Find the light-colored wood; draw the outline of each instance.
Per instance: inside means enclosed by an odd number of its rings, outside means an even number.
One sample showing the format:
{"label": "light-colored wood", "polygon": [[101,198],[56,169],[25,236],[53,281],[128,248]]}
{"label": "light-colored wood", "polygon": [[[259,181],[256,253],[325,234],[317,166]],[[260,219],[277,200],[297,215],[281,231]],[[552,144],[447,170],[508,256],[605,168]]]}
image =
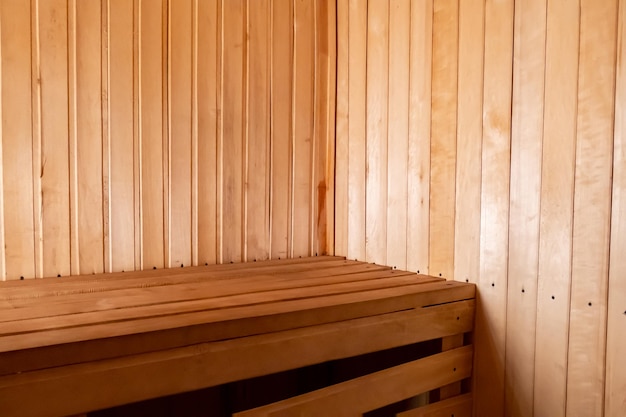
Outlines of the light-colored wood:
{"label": "light-colored wood", "polygon": [[389,25],[389,96],[387,145],[388,149],[387,224],[386,263],[397,268],[406,269],[407,261],[408,187],[407,172],[408,168],[409,90],[410,17],[410,0],[401,0],[389,4],[389,21],[394,23]]}
{"label": "light-colored wood", "polygon": [[35,276],[35,241],[33,181],[33,171],[39,169],[33,167],[33,135],[31,89],[31,56],[28,52],[31,47],[31,11],[29,2],[8,2],[4,1],[0,4],[1,50],[1,86],[2,120],[1,124],[3,193],[3,248],[5,274],[1,275],[0,280]]}
{"label": "light-colored wood", "polygon": [[71,178],[70,188],[75,187],[75,200],[71,210],[76,210],[74,226],[78,229],[74,231],[78,245],[72,250],[79,256],[72,256],[73,264],[79,267],[73,274],[88,274],[104,272],[104,218],[109,216],[104,211],[103,188],[108,182],[108,178],[103,182],[103,164],[105,160],[103,153],[103,118],[101,98],[102,92],[102,32],[94,29],[101,25],[102,17],[102,6],[96,3],[75,2],[74,31],[75,39],[71,40],[74,48],[73,66],[69,71],[76,77],[70,82],[74,84],[73,98],[74,104],[72,110],[75,123],[69,129],[75,129],[75,160],[70,161],[71,166],[75,167],[74,177]]}
{"label": "light-colored wood", "polygon": [[[457,348],[462,347],[464,343],[464,334],[455,334],[455,335],[442,338],[442,346],[441,348],[442,352]],[[460,394],[462,389],[461,385],[461,381],[457,381],[440,388],[439,391],[440,400],[444,400],[458,395]]]}
{"label": "light-colored wood", "polygon": [[191,265],[192,255],[192,183],[192,126],[190,122],[192,118],[192,0],[183,0],[168,3],[168,52],[168,109],[168,124],[169,128],[167,141],[168,145],[169,170],[169,207],[167,211],[169,216],[169,252],[166,256],[166,265],[172,267],[183,265]]}
{"label": "light-colored wood", "polygon": [[[36,415],[44,411],[48,415],[65,415],[162,395],[168,393],[181,392],[272,372],[376,350],[385,338],[372,337],[372,329],[367,329],[371,319],[364,321],[348,322],[239,339],[105,361],[0,378],[0,391],[3,397],[17,400],[0,404],[2,414],[19,416]],[[373,375],[375,379],[396,381],[398,389],[384,390],[393,397],[407,393],[420,392],[455,379],[467,377],[471,370],[472,350],[470,346],[404,365],[413,371],[408,375],[393,368]],[[22,401],[34,392],[38,392],[50,401]],[[88,394],[103,384],[109,387],[95,396]],[[221,364],[230,364],[215,372],[206,371]],[[391,332],[405,336],[412,332]],[[123,378],[128,384],[114,383]],[[381,398],[377,395],[367,395],[370,399]],[[337,337],[346,343],[336,344]],[[165,373],[169,378],[158,378]],[[374,384],[375,389],[380,389],[380,384]],[[421,372],[421,378],[414,377]]]}
{"label": "light-colored wood", "polygon": [[[253,279],[230,279],[219,282],[208,280],[197,282],[157,287],[149,289],[125,289],[106,294],[101,293],[96,296],[86,293],[58,296],[45,306],[23,303],[13,300],[5,303],[19,308],[19,314],[8,310],[1,320],[8,325],[8,329],[3,328],[0,332],[9,333],[17,330],[26,332],[30,326],[26,320],[38,318],[45,319],[53,326],[63,327],[66,320],[62,316],[70,314],[76,314],[125,308],[133,308],[158,304],[181,302],[244,294],[248,292],[255,292],[291,289],[307,289],[302,292],[303,297],[316,287],[323,291],[329,291],[332,285],[341,284],[357,284],[366,290],[372,286],[386,288],[432,282],[431,278],[422,279],[403,273],[394,273],[395,271],[317,277],[295,280],[291,277],[282,277],[275,279],[260,274]],[[68,318],[75,324],[81,321],[79,317]],[[174,310],[178,308],[173,303],[170,307]]]}
{"label": "light-colored wood", "polygon": [[397,414],[397,417],[448,417],[452,416],[457,417],[472,417],[472,394],[465,394],[455,397],[411,410]]}
{"label": "light-colored wood", "polygon": [[571,254],[573,199],[578,67],[579,5],[566,1],[549,1],[547,7],[546,59],[541,198],[536,340],[535,353],[534,415],[565,416],[565,400],[569,322],[569,306],[571,275]]}
{"label": "light-colored wood", "polygon": [[338,384],[263,407],[236,414],[238,417],[257,416],[286,416],[297,415],[301,416],[334,415],[356,416],[388,404],[393,403],[450,382],[469,376],[471,371],[471,361],[472,347],[468,346],[422,359]]}
{"label": "light-colored wood", "polygon": [[482,152],[483,122],[484,50],[485,40],[484,26],[485,0],[459,1],[459,53],[457,134],[456,190],[455,213],[454,278],[460,281],[477,282],[480,276],[480,235]]}
{"label": "light-colored wood", "polygon": [[599,2],[583,0],[581,4],[577,133],[572,262],[572,278],[568,351],[567,393],[566,416],[602,415],[604,408],[606,334],[611,208],[614,116],[616,31],[618,2],[614,0]]}
{"label": "light-colored wood", "polygon": [[[336,139],[335,143],[336,153],[336,165],[335,169],[336,175],[334,186],[335,196],[335,203],[334,207],[336,223],[334,230],[334,250],[338,253],[342,253],[350,256],[348,249],[350,238],[349,220],[355,216],[349,216],[349,201],[348,194],[351,189],[349,185],[349,151],[350,101],[349,97],[350,89],[350,71],[352,67],[350,59],[350,44],[349,39],[350,27],[349,20],[351,15],[350,6],[350,0],[337,0],[336,5],[337,20],[336,29],[337,36],[336,103],[336,120],[335,129]],[[365,238],[355,239],[364,244]],[[357,143],[365,143],[363,139]],[[364,161],[364,156],[359,160]]]}
{"label": "light-colored wood", "polygon": [[161,268],[165,265],[164,252],[164,237],[165,239],[163,196],[164,185],[163,172],[163,131],[162,127],[163,119],[162,63],[163,59],[162,52],[163,25],[162,18],[162,1],[157,1],[150,4],[140,1],[139,64],[139,135],[141,158],[141,238],[141,268]]}
{"label": "light-colored wood", "polygon": [[[35,0],[20,5],[6,4],[4,32],[11,31],[11,46],[5,35],[2,62],[4,100],[2,104],[2,211],[3,225],[0,276],[12,279],[146,268],[241,260],[250,247],[250,259],[289,256],[295,247],[304,255],[332,252],[334,191],[335,2],[298,2],[300,26],[294,27],[294,0],[283,3],[241,2],[240,25],[224,27],[223,18],[232,16],[225,2],[188,0],[183,3],[109,0],[96,3],[64,0],[42,2]],[[301,224],[297,210],[307,215],[301,230],[292,238],[293,224]],[[301,44],[295,57],[293,37],[298,30]],[[294,180],[304,183],[295,203]],[[295,95],[294,82],[307,86]],[[297,150],[290,144],[292,139],[301,143]],[[296,119],[309,127],[295,127]],[[228,65],[241,71],[233,74]]]}
{"label": "light-colored wood", "polygon": [[407,179],[408,185],[407,266],[409,270],[429,273],[429,244],[430,210],[430,148],[431,126],[431,96],[432,92],[431,83],[432,74],[433,0],[412,1],[410,6],[411,22],[410,35],[409,90],[409,123],[408,166]]}
{"label": "light-colored wood", "polygon": [[485,6],[485,47],[484,76],[489,82],[484,85],[483,108],[483,130],[481,208],[480,259],[480,278],[478,282],[481,292],[475,334],[476,346],[474,387],[482,387],[474,396],[475,415],[504,415],[505,345],[507,320],[506,316],[509,201],[502,196],[509,196],[511,124],[511,97],[513,54],[513,20],[514,10],[513,1],[497,1],[487,0]]}
{"label": "light-colored wood", "polygon": [[292,256],[311,256],[311,250],[310,241],[311,237],[312,201],[312,153],[315,147],[313,129],[314,115],[313,111],[315,62],[314,6],[312,2],[294,1],[294,68],[299,69],[294,72],[293,85],[293,100],[292,104],[293,130],[292,142],[293,152],[292,156],[293,170],[292,175],[293,181],[291,222],[292,226]]}
{"label": "light-colored wood", "polygon": [[218,61],[221,49],[218,43],[218,36],[221,32],[217,1],[211,2],[197,1],[197,20],[202,23],[197,26],[197,78],[198,146],[198,177],[197,181],[198,191],[197,209],[198,221],[197,241],[198,245],[198,265],[211,264],[217,262],[217,207],[216,203],[217,193],[217,148],[218,122],[220,111],[218,96],[218,90],[220,73],[218,66]]}
{"label": "light-colored wood", "polygon": [[[315,39],[316,45],[315,60],[316,70],[315,77],[314,114],[314,134],[316,147],[312,155],[314,160],[312,182],[313,186],[311,200],[313,207],[313,212],[311,218],[311,254],[334,254],[334,225],[335,135],[334,130],[336,90],[336,5],[334,0],[322,0],[315,3]],[[327,100],[320,100],[319,97],[327,97]]]}
{"label": "light-colored wood", "polygon": [[272,173],[271,196],[271,258],[286,258],[291,252],[291,204],[292,164],[291,160],[292,146],[292,132],[293,122],[291,116],[292,108],[294,71],[293,66],[293,2],[289,0],[275,0],[272,4],[272,65],[271,96],[271,161]]}
{"label": "light-colored wood", "polygon": [[[375,300],[366,300],[361,294],[354,294],[355,300],[365,301],[361,309],[348,308],[345,304],[333,302],[347,299],[339,297],[329,298],[325,304],[309,300],[303,303],[297,300],[258,306],[254,305],[220,309],[199,314],[191,321],[192,315],[181,315],[163,316],[156,320],[135,321],[140,327],[133,327],[133,323],[124,323],[86,326],[82,328],[83,340],[76,339],[76,328],[72,329],[74,336],[69,335],[68,329],[44,332],[27,341],[15,335],[3,336],[4,349],[13,349],[2,353],[3,361],[0,374],[4,375],[55,367],[76,363],[156,351],[201,343],[210,342],[323,324],[346,320],[352,320],[381,314],[406,317],[400,322],[386,321],[377,328],[381,332],[387,326],[410,326],[411,332],[399,331],[398,335],[380,341],[382,348],[397,346],[393,344],[413,343],[472,330],[474,307],[473,300],[450,303],[435,307],[411,309],[403,312],[390,305],[384,305]],[[317,315],[311,315],[311,307],[316,308]],[[153,321],[151,326],[144,326],[149,321]],[[141,334],[145,329],[153,332]]]}
{"label": "light-colored wood", "polygon": [[248,61],[248,80],[247,117],[248,121],[246,179],[246,261],[267,259],[269,255],[269,181],[270,95],[270,28],[268,24],[270,13],[270,2],[266,0],[248,1],[249,38]]}
{"label": "light-colored wood", "polygon": [[69,193],[70,189],[69,178],[68,113],[68,36],[67,13],[59,13],[67,8],[67,0],[38,1],[38,18],[41,94],[41,109],[55,108],[55,112],[41,111],[41,178],[43,257],[43,275],[68,275],[70,271],[70,214]]}
{"label": "light-colored wood", "polygon": [[386,265],[387,222],[388,172],[388,124],[389,78],[389,2],[385,0],[373,0],[368,3],[367,18],[367,46],[366,113],[367,117],[366,126],[366,217],[366,257],[370,261]]}
{"label": "light-colored wood", "polygon": [[135,148],[137,144],[134,132],[134,108],[133,101],[135,96],[134,85],[134,42],[133,38],[134,22],[133,3],[123,0],[110,0],[108,4],[108,56],[107,91],[108,135],[109,181],[109,191],[108,195],[110,212],[109,233],[109,244],[105,249],[109,254],[110,271],[135,270],[135,206],[139,206],[134,202],[135,192],[135,177],[136,161]]}
{"label": "light-colored wood", "polygon": [[626,5],[620,1],[618,15],[615,114],[614,150],[613,157],[613,180],[610,257],[608,292],[606,368],[604,401],[605,405],[604,412],[606,417],[616,417],[623,413],[626,408],[626,369],[623,365],[623,354],[626,343],[626,258],[620,255],[626,252],[626,83]]}
{"label": "light-colored wood", "polygon": [[243,215],[243,159],[245,92],[246,55],[245,28],[246,5],[243,0],[223,2],[222,17],[223,21],[222,32],[222,38],[224,50],[221,79],[223,84],[222,99],[222,131],[220,155],[221,163],[221,214],[220,237],[222,250],[219,258],[221,262],[242,261]]}
{"label": "light-colored wood", "polygon": [[456,141],[458,48],[459,2],[455,0],[433,0],[432,86],[430,184],[429,264],[429,273],[449,278],[454,278],[454,225]]}
{"label": "light-colored wood", "polygon": [[347,155],[348,183],[347,187],[348,201],[348,233],[347,254],[350,258],[366,260],[366,184],[367,170],[366,166],[367,156],[366,143],[367,116],[367,41],[368,15],[366,2],[355,0],[349,0],[348,30],[347,37],[348,45],[348,70],[349,76],[348,107],[348,129],[347,136],[342,137],[337,134],[337,141],[344,141],[348,143]]}
{"label": "light-colored wood", "polygon": [[546,25],[546,0],[515,4],[514,60],[519,63],[514,66],[513,83],[511,160],[511,187],[510,198],[508,283],[505,375],[506,379],[505,408],[510,417],[533,416],[533,406],[534,366],[527,366],[535,361],[535,338],[539,244],[539,231],[542,159],[543,115]]}

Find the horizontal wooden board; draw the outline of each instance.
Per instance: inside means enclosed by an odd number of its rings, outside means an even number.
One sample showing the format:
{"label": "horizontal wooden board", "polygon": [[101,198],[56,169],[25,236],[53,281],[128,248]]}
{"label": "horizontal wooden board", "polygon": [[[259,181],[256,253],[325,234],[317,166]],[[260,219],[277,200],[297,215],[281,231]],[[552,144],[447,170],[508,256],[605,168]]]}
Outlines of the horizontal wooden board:
{"label": "horizontal wooden board", "polygon": [[[32,319],[43,318],[48,322],[62,323],[66,316],[92,312],[105,319],[104,312],[111,310],[134,309],[159,305],[171,307],[171,314],[176,314],[178,303],[192,301],[214,299],[230,296],[258,294],[282,290],[311,290],[315,287],[324,292],[337,284],[346,285],[351,283],[384,288],[400,285],[434,282],[433,278],[423,278],[407,272],[385,271],[376,271],[372,273],[353,274],[321,277],[308,279],[275,278],[271,276],[258,276],[246,279],[200,282],[170,286],[136,289],[94,294],[89,293],[55,298],[52,303],[45,305],[38,304],[4,311],[0,323],[14,322],[16,326],[24,326],[22,331],[28,331],[28,324]],[[251,297],[248,304],[255,304]],[[4,329],[0,324],[0,335]],[[129,318],[134,315],[130,313]]]}
{"label": "horizontal wooden board", "polygon": [[[189,345],[197,343],[239,337],[340,321],[413,309],[429,305],[434,307],[423,308],[425,314],[440,315],[439,305],[445,304],[457,312],[460,321],[468,313],[473,323],[473,301],[457,303],[452,301],[473,298],[473,286],[446,284],[445,289],[438,285],[438,289],[416,294],[414,288],[403,287],[369,292],[365,294],[346,294],[307,300],[296,300],[252,306],[198,312],[170,317],[160,317],[121,323],[105,323],[94,325],[80,333],[74,328],[59,329],[29,334],[27,338],[21,335],[0,337],[0,375],[31,369],[38,369],[76,362],[81,362],[102,358]],[[424,283],[423,287],[433,286]]]}
{"label": "horizontal wooden board", "polygon": [[236,417],[284,417],[297,415],[301,417],[327,415],[356,416],[368,411],[399,401],[412,396],[470,376],[472,356],[472,346],[467,346],[411,362],[328,387],[263,407],[235,414]]}
{"label": "horizontal wooden board", "polygon": [[[416,334],[429,330],[422,320],[416,320],[407,328],[407,320],[392,322],[410,313],[403,312],[389,317],[379,317],[244,338],[152,353],[1,377],[0,382],[0,397],[11,400],[0,402],[0,415],[23,416],[47,415],[52,416],[73,414],[124,403],[186,391],[349,356],[361,354],[416,341]],[[378,384],[392,379],[411,395],[470,376],[472,348],[467,346],[407,365],[412,372],[392,368],[373,375]],[[33,397],[46,398],[46,401],[26,401]],[[395,395],[405,395],[398,391]]]}
{"label": "horizontal wooden board", "polygon": [[29,287],[6,289],[0,297],[0,303],[5,301],[27,303],[32,299],[41,299],[46,297],[46,303],[62,300],[64,296],[81,295],[106,292],[103,296],[118,293],[112,291],[167,286],[173,286],[184,284],[210,282],[223,285],[225,280],[232,281],[247,279],[266,279],[270,277],[309,278],[342,275],[360,272],[391,270],[390,268],[373,265],[358,265],[351,261],[340,261],[333,264],[326,263],[316,268],[299,269],[287,268],[270,268],[255,270],[205,272],[201,270],[195,271],[171,270],[170,275],[156,274],[143,277],[133,277],[134,273],[117,279],[84,282],[79,280],[55,285],[51,282],[45,286]]}
{"label": "horizontal wooden board", "polygon": [[472,394],[464,394],[421,407],[397,414],[397,417],[448,417],[452,416],[457,417],[472,417]]}
{"label": "horizontal wooden board", "polygon": [[[316,257],[267,260],[262,262],[257,262],[226,264],[215,264],[209,265],[178,268],[158,269],[153,269],[138,271],[97,274],[60,277],[50,277],[36,280],[0,282],[0,286],[3,294],[10,288],[27,288],[27,292],[39,287],[53,284],[55,288],[61,288],[60,285],[64,283],[99,281],[110,281],[120,279],[145,278],[169,276],[181,274],[201,272],[222,272],[233,273],[236,271],[245,271],[271,267],[276,268],[282,268],[286,267],[293,268],[297,270],[316,269],[322,267],[323,263],[343,261],[346,257],[334,256],[320,256]],[[331,266],[335,266],[341,263],[335,263]]]}

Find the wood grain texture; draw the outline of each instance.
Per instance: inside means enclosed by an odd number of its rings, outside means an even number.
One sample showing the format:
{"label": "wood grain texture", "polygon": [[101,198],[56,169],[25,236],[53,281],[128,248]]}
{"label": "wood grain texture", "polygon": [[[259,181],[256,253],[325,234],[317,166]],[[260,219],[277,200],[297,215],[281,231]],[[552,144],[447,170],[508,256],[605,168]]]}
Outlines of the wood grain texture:
{"label": "wood grain texture", "polygon": [[274,0],[272,6],[272,60],[271,125],[271,159],[272,173],[271,196],[272,200],[271,209],[271,258],[287,258],[291,252],[291,231],[292,225],[290,220],[292,213],[291,201],[292,185],[292,135],[293,121],[291,115],[292,110],[294,70],[292,66],[294,42],[293,34],[294,14],[293,2],[289,0]]}
{"label": "wood grain texture", "polygon": [[610,254],[607,317],[606,379],[604,397],[604,412],[607,417],[616,417],[623,413],[626,408],[626,370],[623,364],[623,348],[626,344],[626,259],[621,255],[626,249],[626,93],[626,6],[620,2],[618,14],[615,113],[614,151],[613,156],[613,181]]}
{"label": "wood grain texture", "polygon": [[292,149],[293,177],[292,213],[291,217],[292,229],[292,256],[309,256],[311,251],[312,191],[313,158],[314,140],[314,115],[313,111],[315,62],[314,6],[312,2],[300,0],[294,0],[294,66],[299,70],[294,72],[292,110],[293,124]]}
{"label": "wood grain texture", "polygon": [[70,166],[75,168],[71,183],[76,200],[72,205],[72,215],[75,219],[73,232],[78,243],[72,250],[72,264],[79,268],[72,271],[75,275],[104,272],[104,220],[106,215],[108,222],[108,213],[104,213],[104,188],[109,182],[104,171],[105,156],[103,152],[103,123],[107,120],[102,111],[102,32],[94,29],[100,27],[102,20],[102,6],[94,2],[75,2],[74,29],[72,67],[69,72],[73,74],[73,104],[70,118],[74,117],[74,122],[71,126],[70,141],[74,133],[75,154]]}
{"label": "wood grain texture", "polygon": [[543,114],[546,25],[546,0],[515,4],[514,60],[519,63],[514,67],[513,82],[511,164],[511,189],[510,194],[508,284],[507,304],[505,406],[508,415],[516,417],[533,415],[534,381],[534,367],[526,364],[534,363],[539,243],[539,232],[542,159]]}
{"label": "wood grain texture", "polygon": [[[350,75],[350,45],[349,40],[350,26],[349,22],[351,14],[349,0],[337,0],[337,22],[336,26],[337,38],[336,100],[336,117],[335,132],[336,136],[335,145],[336,149],[335,188],[335,203],[334,207],[336,223],[334,230],[334,251],[351,256],[348,250],[350,240],[349,211],[348,194],[351,189],[349,185],[349,133],[350,113],[349,109]],[[364,239],[354,239],[359,241],[364,245]],[[364,143],[363,139],[358,143]]]}
{"label": "wood grain texture", "polygon": [[31,41],[31,8],[28,2],[2,2],[0,13],[1,65],[2,123],[1,130],[2,146],[3,206],[3,273],[0,279],[16,279],[35,276],[35,240],[33,180],[33,131],[32,120],[33,116],[31,96],[31,55],[25,51],[30,51]]}
{"label": "wood grain texture", "polygon": [[211,2],[199,1],[197,5],[197,19],[204,24],[197,26],[197,99],[198,169],[198,177],[197,181],[198,193],[198,232],[198,263],[203,264],[207,263],[211,264],[217,262],[217,156],[218,122],[221,109],[218,97],[220,84],[219,59],[222,50],[219,41],[219,35],[221,31],[219,15],[219,1]]}
{"label": "wood grain texture", "polygon": [[366,255],[368,260],[383,264],[387,264],[387,209],[388,187],[388,130],[389,78],[389,2],[382,0],[373,0],[368,3],[367,52],[367,74],[366,85],[367,91],[366,176]]}
{"label": "wood grain texture", "polygon": [[269,211],[270,203],[269,192],[270,166],[269,162],[270,114],[270,32],[269,21],[271,6],[270,2],[266,0],[249,2],[248,19],[249,19],[248,80],[247,118],[248,122],[246,180],[246,261],[269,259]]}
{"label": "wood grain texture", "polygon": [[433,5],[432,88],[430,183],[429,273],[449,278],[454,278],[454,224],[456,145],[457,93],[459,2],[455,0],[434,0]]}
{"label": "wood grain texture", "polygon": [[483,126],[483,95],[484,79],[485,15],[485,0],[459,1],[459,39],[458,106],[456,139],[457,143],[455,216],[454,225],[454,278],[461,281],[478,282],[480,275],[480,231],[482,158]]}
{"label": "wood grain texture", "polygon": [[571,257],[575,154],[578,62],[579,5],[564,1],[549,1],[547,8],[547,28],[542,171],[537,309],[537,318],[535,355],[534,414],[539,415],[564,416],[565,411],[566,376],[568,363],[567,350],[569,326],[569,307],[571,276]]}
{"label": "wood grain texture", "polygon": [[387,264],[402,269],[406,269],[407,259],[408,191],[407,173],[408,169],[409,119],[409,93],[410,89],[409,64],[410,38],[410,2],[406,0],[391,3],[389,9],[389,21],[394,23],[389,26],[389,98],[387,143],[388,161],[387,227],[386,260]]}
{"label": "wood grain texture", "polygon": [[329,415],[333,412],[337,415],[356,416],[369,411],[431,389],[451,381],[465,377],[470,374],[472,348],[468,346],[422,359],[374,373],[266,406],[237,414],[238,417],[267,416],[277,417],[295,415],[304,416]]}
{"label": "wood grain texture", "polygon": [[422,2],[411,2],[410,11],[409,90],[409,108],[407,185],[408,189],[407,250],[407,269],[415,271],[429,273],[430,185],[430,161],[432,69],[433,15],[433,0],[427,0]]}
{"label": "wood grain texture", "polygon": [[347,34],[349,55],[348,60],[349,66],[348,117],[349,123],[347,137],[336,139],[348,141],[347,157],[348,179],[348,242],[347,253],[350,258],[366,260],[366,203],[367,149],[366,145],[367,113],[367,41],[368,15],[366,2],[355,0],[349,0],[348,25],[349,29]]}
{"label": "wood grain texture", "polygon": [[602,415],[604,407],[606,333],[610,232],[614,119],[616,31],[618,1],[591,2],[582,0],[581,5],[576,161],[572,261],[572,277],[568,355],[567,393],[566,416]]}
{"label": "wood grain texture", "polygon": [[155,4],[140,3],[140,15],[141,27],[139,35],[140,54],[139,59],[139,135],[141,159],[141,237],[141,268],[163,267],[165,263],[165,232],[164,221],[165,211],[164,207],[163,150],[163,106],[164,94],[162,88],[163,71],[162,66],[164,57],[162,52],[163,30],[162,2]]}
{"label": "wood grain texture", "polygon": [[167,72],[168,82],[168,139],[167,137],[169,166],[169,207],[168,211],[169,219],[168,243],[167,266],[191,265],[192,253],[192,116],[192,0],[184,0],[168,3],[168,68]]}
{"label": "wood grain texture", "polygon": [[135,26],[134,3],[122,0],[110,0],[108,7],[108,38],[107,99],[108,127],[109,191],[108,195],[110,216],[109,231],[109,244],[105,250],[110,252],[110,271],[135,270],[135,210],[137,205],[134,200],[136,191],[135,182],[135,171],[137,167],[135,151],[136,143],[134,112],[135,85],[134,44],[133,32]]}

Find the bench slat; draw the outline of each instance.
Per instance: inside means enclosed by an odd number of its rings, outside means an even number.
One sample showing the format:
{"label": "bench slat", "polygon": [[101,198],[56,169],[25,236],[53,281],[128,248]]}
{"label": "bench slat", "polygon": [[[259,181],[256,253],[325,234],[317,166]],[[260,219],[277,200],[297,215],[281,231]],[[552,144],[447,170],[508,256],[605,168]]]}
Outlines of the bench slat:
{"label": "bench slat", "polygon": [[[309,278],[296,274],[292,275],[262,276],[219,281],[209,280],[165,286],[125,289],[103,292],[86,292],[82,294],[72,294],[59,296],[41,301],[30,299],[13,300],[6,302],[12,306],[4,310],[0,322],[30,319],[40,317],[52,317],[64,315],[142,306],[212,298],[251,293],[343,283],[358,282],[384,278],[416,275],[406,272],[387,270],[378,271],[366,270],[368,272],[325,275],[322,271],[318,271]],[[425,277],[416,277],[415,283],[435,282],[437,278]]]}
{"label": "bench slat", "polygon": [[246,292],[241,288],[216,288],[200,289],[196,291],[192,288],[182,294],[176,291],[164,294],[149,290],[135,298],[130,297],[127,308],[123,308],[126,298],[107,300],[100,300],[104,310],[12,321],[0,323],[0,336],[26,333],[59,328],[86,326],[106,322],[118,322],[160,316],[173,316],[190,311],[201,311],[218,308],[260,304],[288,300],[298,300],[338,294],[353,293],[419,284],[419,278],[411,276],[390,276],[364,281],[339,283],[327,285],[269,290],[258,289],[254,292]]}
{"label": "bench slat", "polygon": [[404,364],[292,398],[244,412],[237,413],[232,417],[287,417],[294,416],[305,417],[330,416],[360,416],[365,413],[456,381],[459,381],[470,376],[472,367],[472,346],[466,346]]}
{"label": "bench slat", "polygon": [[[460,331],[470,331],[473,320],[456,320],[460,308],[467,310],[465,316],[473,316],[473,302],[467,302],[462,306],[448,304],[428,309],[394,313],[317,326],[149,353],[0,377],[0,398],[10,398],[12,401],[0,401],[0,415],[23,416],[50,415],[66,415],[187,391],[322,362],[366,353],[438,337]],[[467,377],[471,364],[472,348],[468,346],[431,357],[438,363],[444,358],[458,368],[454,378]],[[437,372],[428,383],[445,384],[450,377]],[[32,401],[32,398],[46,398],[46,401]],[[433,326],[423,326],[426,321]]]}
{"label": "bench slat", "polygon": [[397,414],[397,417],[448,417],[452,416],[457,417],[472,417],[472,411],[473,403],[471,394],[464,394],[444,400],[408,411]]}

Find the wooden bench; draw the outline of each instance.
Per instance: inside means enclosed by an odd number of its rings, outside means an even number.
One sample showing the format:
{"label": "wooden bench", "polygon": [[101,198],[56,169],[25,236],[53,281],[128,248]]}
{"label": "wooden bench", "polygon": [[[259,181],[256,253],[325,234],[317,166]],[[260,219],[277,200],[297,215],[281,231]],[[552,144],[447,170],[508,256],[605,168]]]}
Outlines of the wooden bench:
{"label": "wooden bench", "polygon": [[95,275],[6,282],[0,283],[0,416],[57,416],[72,415],[223,384],[436,339],[443,339],[439,353],[238,414],[242,416],[281,415],[357,415],[426,392],[441,388],[441,399],[451,399],[406,412],[405,416],[430,415],[428,410],[455,407],[457,417],[471,409],[471,396],[461,394],[459,382],[471,376],[472,346],[462,336],[473,330],[475,286],[335,257],[319,257]]}

